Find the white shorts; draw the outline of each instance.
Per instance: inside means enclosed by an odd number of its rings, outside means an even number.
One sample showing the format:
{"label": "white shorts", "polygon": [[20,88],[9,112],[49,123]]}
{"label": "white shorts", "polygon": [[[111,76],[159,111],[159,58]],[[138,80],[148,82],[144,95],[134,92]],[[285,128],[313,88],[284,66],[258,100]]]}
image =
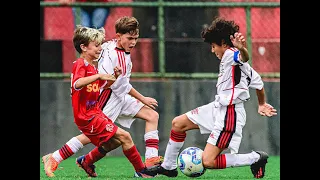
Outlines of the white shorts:
{"label": "white shorts", "polygon": [[144,105],[143,103],[131,96],[132,95],[127,94],[121,99],[118,97],[113,93],[111,93],[111,95],[107,103],[103,108],[103,113],[107,115],[112,121],[117,123],[124,127],[129,128],[131,127],[131,125],[135,119],[134,118],[134,117],[140,110]]}
{"label": "white shorts", "polygon": [[213,102],[211,103],[201,106],[190,111],[186,113],[187,117],[195,124],[199,126],[201,134],[210,134],[207,143],[209,143],[223,149],[223,148],[230,149],[230,153],[238,153],[242,137],[242,130],[246,122],[246,114],[243,103],[236,104],[231,106],[223,106],[215,109]]}

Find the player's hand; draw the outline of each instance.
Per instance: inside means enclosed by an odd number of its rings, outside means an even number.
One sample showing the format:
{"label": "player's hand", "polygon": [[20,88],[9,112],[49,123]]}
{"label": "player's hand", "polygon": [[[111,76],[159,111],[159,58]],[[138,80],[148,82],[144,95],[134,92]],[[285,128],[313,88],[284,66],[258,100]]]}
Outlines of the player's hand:
{"label": "player's hand", "polygon": [[114,68],[114,74],[115,78],[119,78],[117,77],[120,76],[122,73],[122,68],[117,66]]}
{"label": "player's hand", "polygon": [[266,103],[262,105],[259,105],[258,109],[258,113],[262,116],[266,116],[271,117],[278,114],[276,113],[277,111],[274,107],[267,103]]}
{"label": "player's hand", "polygon": [[155,110],[156,108],[157,106],[158,108],[158,103],[154,98],[148,97],[144,97],[143,101],[141,102],[143,103],[149,107]]}
{"label": "player's hand", "polygon": [[107,80],[110,81],[108,80],[115,81],[116,80],[115,76],[108,74],[100,74],[100,80]]}
{"label": "player's hand", "polygon": [[236,32],[234,35],[230,35],[230,39],[233,44],[236,48],[241,49],[246,46],[246,42],[244,36],[240,33]]}

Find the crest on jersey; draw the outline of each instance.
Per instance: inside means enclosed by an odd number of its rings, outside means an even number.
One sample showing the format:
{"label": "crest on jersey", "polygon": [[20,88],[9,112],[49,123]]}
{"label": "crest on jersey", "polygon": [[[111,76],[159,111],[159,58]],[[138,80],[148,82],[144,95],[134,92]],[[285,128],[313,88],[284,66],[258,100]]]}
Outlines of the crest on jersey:
{"label": "crest on jersey", "polygon": [[106,130],[109,132],[113,132],[113,130],[114,126],[111,124],[107,124],[106,126]]}

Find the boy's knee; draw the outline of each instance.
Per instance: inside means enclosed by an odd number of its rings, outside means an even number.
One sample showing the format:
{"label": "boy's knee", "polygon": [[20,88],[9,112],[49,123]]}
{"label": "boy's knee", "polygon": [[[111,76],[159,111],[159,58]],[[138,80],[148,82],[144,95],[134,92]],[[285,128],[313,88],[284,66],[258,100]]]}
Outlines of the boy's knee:
{"label": "boy's knee", "polygon": [[153,115],[152,116],[154,120],[158,122],[159,118],[159,113],[155,111],[153,111]]}
{"label": "boy's knee", "polygon": [[118,140],[122,143],[132,142],[133,141],[131,136],[130,133],[124,130],[123,130],[119,132],[118,137],[119,137]]}
{"label": "boy's knee", "polygon": [[158,123],[159,117],[159,116],[158,112],[155,111],[151,111],[151,112],[146,120],[149,122],[153,122]]}
{"label": "boy's knee", "polygon": [[124,131],[122,135],[124,137],[122,138],[128,139],[132,139],[130,133],[126,131]]}
{"label": "boy's knee", "polygon": [[176,130],[177,131],[178,130],[182,130],[184,125],[180,122],[178,117],[175,117],[172,121],[172,128]]}

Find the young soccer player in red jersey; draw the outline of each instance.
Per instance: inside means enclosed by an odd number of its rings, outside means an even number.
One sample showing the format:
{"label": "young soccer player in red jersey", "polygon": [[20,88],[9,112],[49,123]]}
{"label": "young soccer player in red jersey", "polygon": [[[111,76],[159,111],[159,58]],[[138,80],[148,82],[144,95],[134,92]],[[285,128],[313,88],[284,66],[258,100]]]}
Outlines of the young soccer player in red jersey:
{"label": "young soccer player in red jersey", "polygon": [[[115,24],[116,33],[116,38],[102,44],[102,49],[98,62],[98,69],[100,73],[113,73],[114,68],[119,68],[122,73],[113,84],[107,83],[101,85],[105,87],[101,91],[98,101],[98,105],[109,118],[114,122],[116,122],[125,127],[129,128],[134,120],[138,118],[146,121],[145,133],[144,137],[146,149],[145,152],[145,166],[149,168],[153,167],[161,163],[163,159],[158,153],[159,138],[157,129],[158,127],[159,114],[154,110],[158,105],[157,101],[153,98],[144,96],[131,86],[129,82],[132,66],[130,52],[136,45],[139,35],[139,23],[137,19],[133,17],[123,16],[117,20]],[[58,164],[62,161],[68,158],[85,146],[90,143],[90,139],[83,134],[77,136],[72,138],[59,149],[45,156],[52,156],[55,161],[52,165],[51,169],[57,169]],[[92,160],[92,164],[105,156],[107,152],[109,152],[121,144],[113,143],[108,150],[97,147],[95,148],[89,153]],[[94,173],[87,175],[91,176],[95,176],[98,174]],[[78,159],[82,159],[81,155]]]}
{"label": "young soccer player in red jersey", "polygon": [[[76,50],[80,53],[80,57],[73,64],[71,79],[71,87],[72,105],[75,123],[81,132],[99,149],[108,150],[114,144],[121,145],[124,153],[135,169],[135,175],[139,177],[152,177],[153,175],[149,173],[142,161],[141,157],[133,142],[129,133],[115,125],[102,111],[97,104],[101,85],[106,83],[115,81],[118,76],[123,72],[118,67],[114,68],[114,76],[106,73],[99,73],[93,62],[95,59],[99,58],[102,49],[101,45],[104,40],[105,32],[103,28],[98,30],[97,29],[80,26],[78,26],[74,32],[73,42]],[[57,167],[52,165],[57,162],[53,158],[51,154],[43,157],[43,161],[45,166],[45,171],[48,177],[54,177],[53,173]],[[84,156],[76,162],[89,174],[91,174],[94,178],[94,165],[87,162],[90,158],[88,156]]]}

